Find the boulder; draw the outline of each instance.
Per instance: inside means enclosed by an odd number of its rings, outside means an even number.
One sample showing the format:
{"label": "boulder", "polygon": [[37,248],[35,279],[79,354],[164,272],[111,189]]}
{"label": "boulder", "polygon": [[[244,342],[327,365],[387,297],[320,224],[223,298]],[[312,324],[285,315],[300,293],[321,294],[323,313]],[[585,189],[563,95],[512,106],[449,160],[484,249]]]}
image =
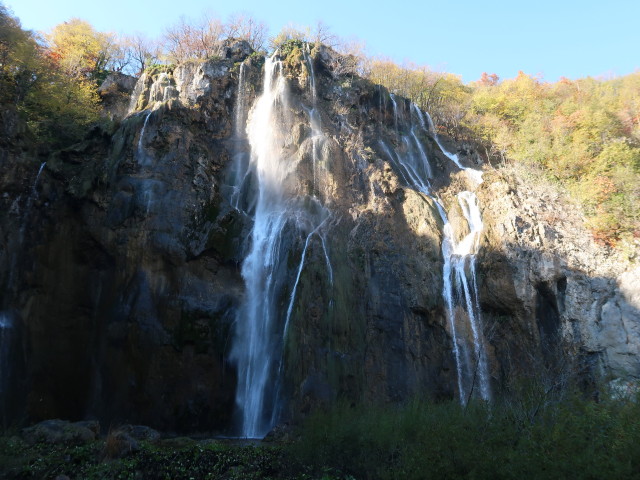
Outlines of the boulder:
{"label": "boulder", "polygon": [[30,444],[42,443],[72,445],[81,445],[95,440],[99,426],[96,428],[96,422],[81,422],[73,423],[63,420],[56,419],[44,421],[30,427],[23,429],[22,436],[25,441]]}

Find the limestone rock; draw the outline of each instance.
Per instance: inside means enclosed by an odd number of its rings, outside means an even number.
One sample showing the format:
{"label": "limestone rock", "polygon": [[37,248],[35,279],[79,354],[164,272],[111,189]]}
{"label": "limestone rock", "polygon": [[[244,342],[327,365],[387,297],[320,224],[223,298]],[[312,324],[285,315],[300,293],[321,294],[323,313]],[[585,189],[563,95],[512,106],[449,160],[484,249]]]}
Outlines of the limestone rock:
{"label": "limestone rock", "polygon": [[67,421],[56,419],[44,421],[30,427],[23,429],[22,436],[25,441],[30,444],[43,443],[73,445],[78,445],[90,442],[96,439],[96,428],[94,423],[89,424],[85,422],[72,423]]}
{"label": "limestone rock", "polygon": [[[251,151],[243,126],[260,91],[264,58],[252,53],[245,41],[226,44],[223,57],[146,71],[137,82],[128,113],[114,133],[95,130],[83,143],[51,155],[37,182],[36,173],[43,162],[22,145],[0,150],[0,310],[14,319],[12,358],[10,417],[82,419],[87,412],[107,424],[133,422],[179,432],[226,431],[232,423],[238,373],[229,358],[236,315],[246,295],[241,266],[250,245],[256,180],[249,170],[241,187],[234,184],[238,161],[249,162]],[[582,217],[558,195],[506,171],[485,171],[481,185],[469,178],[440,149],[432,132],[420,131],[415,135],[430,164],[432,196],[407,188],[407,172],[398,168],[398,155],[412,154],[402,135],[418,125],[409,102],[346,72],[350,60],[321,45],[304,57],[301,51],[287,84],[288,130],[282,133],[280,154],[291,162],[293,172],[283,182],[308,208],[320,204],[329,212],[326,236],[309,235],[304,266],[300,262],[308,233],[293,218],[282,241],[287,254],[277,306],[287,311],[295,278],[298,282],[284,346],[282,397],[287,400],[283,420],[294,419],[341,399],[351,402],[401,402],[417,395],[446,399],[456,397],[456,365],[443,295],[442,223],[434,197],[446,207],[458,240],[469,231],[455,194],[466,189],[475,192],[482,208],[484,227],[476,265],[492,381],[498,388],[532,367],[532,358],[546,358],[552,346],[585,363],[591,373],[622,379],[640,376],[639,273],[612,252],[597,246],[585,231]],[[135,450],[138,441],[157,439],[155,431],[129,427],[114,432],[113,456]],[[470,147],[443,141],[468,166],[477,166],[477,157]],[[31,430],[30,438],[62,438],[66,423]],[[246,84],[244,110],[236,106],[241,70]],[[98,434],[88,425],[76,425],[78,441]],[[2,116],[8,132],[20,131],[9,114]],[[316,70],[315,96],[311,90],[310,65]],[[115,78],[104,90],[121,87]]]}
{"label": "limestone rock", "polygon": [[117,72],[113,72],[108,75],[98,89],[98,94],[100,95],[103,109],[110,118],[120,120],[125,117],[128,111],[132,93],[136,85],[137,78]]}

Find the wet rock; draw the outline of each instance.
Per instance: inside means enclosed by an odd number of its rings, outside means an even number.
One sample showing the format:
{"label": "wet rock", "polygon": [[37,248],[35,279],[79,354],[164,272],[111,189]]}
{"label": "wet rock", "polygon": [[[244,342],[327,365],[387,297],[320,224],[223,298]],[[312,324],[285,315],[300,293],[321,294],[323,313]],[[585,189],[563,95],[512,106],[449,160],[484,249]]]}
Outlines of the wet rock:
{"label": "wet rock", "polygon": [[154,442],[160,439],[160,433],[156,430],[146,426],[140,425],[122,425],[117,428],[117,431],[122,432],[126,434],[133,439],[137,440],[144,441]]}
{"label": "wet rock", "polygon": [[103,457],[111,459],[122,458],[141,449],[140,442],[147,442],[154,443],[159,441],[161,436],[159,432],[149,427],[141,425],[132,425],[126,424],[117,427],[109,431],[105,440],[103,451]]}
{"label": "wet rock", "polygon": [[25,428],[22,432],[22,436],[25,441],[30,444],[43,443],[73,445],[78,445],[90,442],[96,439],[95,424],[83,422],[73,423],[66,421],[55,419],[41,422],[31,427]]}
{"label": "wet rock", "polygon": [[[234,161],[251,153],[242,128],[235,128],[239,61],[251,55],[245,63],[247,117],[261,87],[264,58],[251,53],[245,41],[226,44],[224,56],[143,73],[133,93],[132,110],[115,133],[95,132],[81,144],[52,155],[37,188],[32,183],[41,161],[27,156],[28,147],[0,149],[0,272],[0,303],[16,320],[14,386],[16,411],[31,418],[84,418],[86,411],[108,424],[135,422],[177,432],[223,431],[232,425],[237,369],[230,361],[236,315],[246,295],[241,268],[251,240],[252,210],[255,206],[255,178],[250,172],[242,188],[243,202],[231,204]],[[287,254],[277,306],[285,310],[292,296],[292,280],[300,273],[284,347],[282,395],[287,401],[283,419],[296,419],[342,398],[350,402],[401,402],[418,394],[446,400],[455,397],[457,386],[453,342],[443,297],[442,221],[433,198],[409,188],[393,152],[407,152],[410,146],[400,138],[413,127],[409,103],[398,98],[399,117],[396,122],[389,92],[345,72],[350,62],[327,47],[318,46],[310,54],[316,73],[317,96],[311,95],[309,71],[299,50],[287,100],[291,128],[283,132],[280,153],[297,172],[286,177],[286,187],[304,196],[305,208],[321,202],[331,213],[325,237],[310,235],[304,265],[299,269],[307,232],[301,218],[292,219],[283,240]],[[617,377],[639,375],[638,274],[591,241],[578,214],[556,192],[542,191],[503,171],[487,171],[479,186],[443,154],[428,131],[417,135],[433,169],[432,187],[451,215],[451,225],[459,239],[469,231],[455,194],[473,189],[482,205],[484,227],[477,269],[481,308],[489,342],[492,382],[502,386],[519,371],[531,370],[531,357],[542,357],[545,344],[558,344],[569,355],[589,357],[593,368]],[[113,431],[113,457],[135,450],[139,441],[156,441],[155,431],[129,426]],[[63,438],[60,426],[33,431],[30,438]],[[323,134],[312,140],[310,109],[316,108]],[[96,437],[96,428],[77,424],[79,439]],[[468,164],[478,163],[469,146],[458,150]],[[14,119],[6,114],[7,129],[16,133]]]}
{"label": "wet rock", "polygon": [[285,443],[289,442],[293,440],[293,429],[290,425],[286,424],[279,424],[272,429],[265,437],[262,442],[273,443]]}

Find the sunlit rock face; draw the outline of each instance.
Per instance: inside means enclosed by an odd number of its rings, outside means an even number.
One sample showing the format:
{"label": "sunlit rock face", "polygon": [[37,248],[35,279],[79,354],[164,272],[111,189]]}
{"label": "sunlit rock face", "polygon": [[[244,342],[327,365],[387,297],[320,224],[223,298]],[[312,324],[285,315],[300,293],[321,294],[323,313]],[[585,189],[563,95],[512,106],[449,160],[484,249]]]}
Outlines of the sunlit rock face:
{"label": "sunlit rock face", "polygon": [[579,366],[585,378],[627,379],[640,375],[638,273],[592,243],[577,214],[551,193],[541,192],[509,175],[477,164],[478,154],[438,136],[427,112],[355,75],[340,73],[341,57],[325,46],[294,44],[268,59],[253,53],[245,42],[228,43],[224,57],[142,74],[127,104],[129,112],[112,135],[95,130],[81,145],[40,158],[22,148],[2,150],[0,184],[0,316],[3,420],[59,418],[135,423],[181,432],[210,431],[260,438],[279,422],[298,419],[316,408],[336,402],[403,402],[415,396],[466,401],[473,397],[491,400],[519,376],[564,357]]}

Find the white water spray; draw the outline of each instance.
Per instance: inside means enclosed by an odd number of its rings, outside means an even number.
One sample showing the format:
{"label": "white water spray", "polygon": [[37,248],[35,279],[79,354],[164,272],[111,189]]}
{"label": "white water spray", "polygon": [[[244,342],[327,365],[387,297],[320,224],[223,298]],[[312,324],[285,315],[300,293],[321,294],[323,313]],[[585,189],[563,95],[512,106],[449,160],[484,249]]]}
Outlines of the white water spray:
{"label": "white water spray", "polygon": [[[243,263],[242,274],[246,287],[246,296],[237,316],[234,346],[230,356],[238,366],[238,380],[236,400],[240,416],[240,433],[243,438],[263,438],[277,421],[279,409],[278,387],[283,346],[296,295],[312,237],[319,234],[330,213],[314,197],[308,201],[295,195],[297,159],[286,156],[284,147],[292,127],[287,85],[277,53],[265,60],[264,90],[249,113],[246,132],[251,151],[250,162],[256,177],[257,194],[250,250]],[[286,265],[291,247],[303,238],[304,242],[299,266],[293,286],[288,285],[290,276]],[[292,287],[287,312],[280,312],[278,300],[284,289]]]}
{"label": "white water spray", "polygon": [[461,403],[466,403],[474,391],[479,391],[480,399],[491,400],[490,378],[478,298],[475,267],[476,255],[479,248],[479,241],[483,226],[477,198],[473,192],[463,191],[456,196],[470,231],[461,241],[456,243],[454,233],[442,210],[441,215],[445,224],[445,238],[443,242],[443,255],[444,259],[443,276],[444,282],[443,295],[448,307],[448,317],[455,343],[460,337],[460,329],[471,330],[473,349],[473,357],[464,341],[455,346],[457,360],[459,393]]}
{"label": "white water spray", "polygon": [[[391,95],[394,112],[394,127],[399,138],[401,148],[394,152],[380,139],[379,144],[407,186],[427,195],[434,201],[443,225],[442,253],[443,257],[443,293],[453,345],[453,351],[456,364],[458,391],[461,403],[465,404],[473,393],[477,392],[482,399],[487,400],[491,399],[490,378],[477,291],[475,264],[475,255],[478,251],[483,226],[477,198],[473,192],[464,191],[457,195],[459,205],[469,228],[469,233],[458,243],[455,233],[442,204],[431,192],[429,180],[433,175],[424,148],[415,132],[418,127],[424,131],[429,131],[445,155],[468,174],[477,184],[482,181],[481,171],[463,167],[456,155],[449,152],[443,147],[437,135],[430,116],[426,113],[429,129],[426,128],[425,118],[417,106],[411,105],[410,136],[400,136],[398,129],[398,119],[404,120],[398,112],[397,100]],[[469,345],[469,336],[473,345]]]}
{"label": "white water spray", "polygon": [[243,62],[239,66],[238,88],[235,107],[234,144],[234,152],[233,163],[230,178],[230,189],[231,187],[230,202],[231,206],[237,210],[243,212],[250,209],[250,205],[243,205],[242,200],[246,197],[242,193],[246,191],[251,174],[251,169],[250,156],[248,152],[248,146],[246,129],[247,123],[247,101],[249,92],[247,87],[246,74],[247,65]]}
{"label": "white water spray", "polygon": [[144,144],[144,139],[146,127],[150,117],[154,110],[152,109],[148,111],[145,117],[141,131],[140,131],[137,148],[137,159],[139,164],[144,164],[146,155]]}
{"label": "white water spray", "polygon": [[438,146],[441,150],[450,160],[454,162],[457,167],[466,172],[468,176],[478,184],[482,183],[482,172],[478,170],[470,168],[465,167],[461,164],[457,154],[449,152],[442,143],[437,132],[437,130],[428,112],[423,113],[425,114],[427,120],[429,129]]}

